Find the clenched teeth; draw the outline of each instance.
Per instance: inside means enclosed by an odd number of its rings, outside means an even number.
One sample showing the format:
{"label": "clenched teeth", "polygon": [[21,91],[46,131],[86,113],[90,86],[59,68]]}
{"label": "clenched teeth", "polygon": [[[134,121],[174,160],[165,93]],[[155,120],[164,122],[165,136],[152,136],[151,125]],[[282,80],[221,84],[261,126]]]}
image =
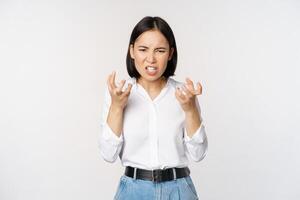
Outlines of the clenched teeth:
{"label": "clenched teeth", "polygon": [[156,70],[157,68],[158,67],[147,66],[146,69],[149,70]]}

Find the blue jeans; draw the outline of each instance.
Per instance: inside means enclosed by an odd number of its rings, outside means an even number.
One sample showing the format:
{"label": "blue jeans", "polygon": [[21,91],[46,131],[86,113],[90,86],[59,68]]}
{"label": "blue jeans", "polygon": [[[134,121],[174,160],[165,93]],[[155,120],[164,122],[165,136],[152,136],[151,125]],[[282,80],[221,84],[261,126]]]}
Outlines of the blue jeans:
{"label": "blue jeans", "polygon": [[192,180],[190,176],[185,177],[183,178],[179,178],[175,180],[156,183],[151,181],[146,180],[134,179],[125,175],[122,175],[118,186],[117,191],[114,197],[114,200],[195,200],[199,199]]}

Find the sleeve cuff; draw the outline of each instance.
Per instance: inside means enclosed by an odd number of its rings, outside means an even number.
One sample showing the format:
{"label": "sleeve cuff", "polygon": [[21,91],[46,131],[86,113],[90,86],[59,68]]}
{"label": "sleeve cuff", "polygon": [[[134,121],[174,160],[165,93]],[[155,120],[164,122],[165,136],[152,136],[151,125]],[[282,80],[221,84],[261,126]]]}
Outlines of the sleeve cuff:
{"label": "sleeve cuff", "polygon": [[187,143],[196,144],[200,144],[204,142],[205,132],[205,127],[203,123],[203,121],[202,121],[200,126],[193,135],[194,136],[190,137],[188,136],[186,128],[184,128],[184,141]]}
{"label": "sleeve cuff", "polygon": [[123,142],[123,134],[121,133],[120,137],[117,136],[109,126],[106,122],[104,125],[103,138],[104,140],[108,141],[112,144],[116,146],[121,145],[119,144]]}

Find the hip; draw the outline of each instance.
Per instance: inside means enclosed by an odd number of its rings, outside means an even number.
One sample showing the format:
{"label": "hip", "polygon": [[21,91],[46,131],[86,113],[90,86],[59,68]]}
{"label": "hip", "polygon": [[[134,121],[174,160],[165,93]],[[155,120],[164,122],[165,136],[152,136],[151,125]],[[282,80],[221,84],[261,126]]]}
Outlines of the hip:
{"label": "hip", "polygon": [[184,177],[169,181],[160,182],[156,182],[149,180],[145,180],[137,179],[124,175],[121,176],[117,190],[114,197],[114,200],[142,200],[140,199],[147,200],[166,200],[170,199],[175,200],[195,200],[199,199],[195,186],[192,179],[190,175]]}

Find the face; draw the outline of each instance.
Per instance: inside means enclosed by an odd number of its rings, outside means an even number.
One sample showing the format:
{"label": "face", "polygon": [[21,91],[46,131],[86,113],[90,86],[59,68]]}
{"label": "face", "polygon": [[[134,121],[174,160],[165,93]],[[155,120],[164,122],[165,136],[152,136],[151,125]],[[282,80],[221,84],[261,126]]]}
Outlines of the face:
{"label": "face", "polygon": [[174,49],[169,47],[169,44],[167,40],[161,32],[157,30],[150,30],[141,34],[135,41],[134,45],[130,45],[130,54],[132,59],[134,59],[135,65],[137,70],[141,76],[140,78],[149,81],[154,81],[160,79],[162,75],[166,69],[168,61],[172,58],[172,56]]}

